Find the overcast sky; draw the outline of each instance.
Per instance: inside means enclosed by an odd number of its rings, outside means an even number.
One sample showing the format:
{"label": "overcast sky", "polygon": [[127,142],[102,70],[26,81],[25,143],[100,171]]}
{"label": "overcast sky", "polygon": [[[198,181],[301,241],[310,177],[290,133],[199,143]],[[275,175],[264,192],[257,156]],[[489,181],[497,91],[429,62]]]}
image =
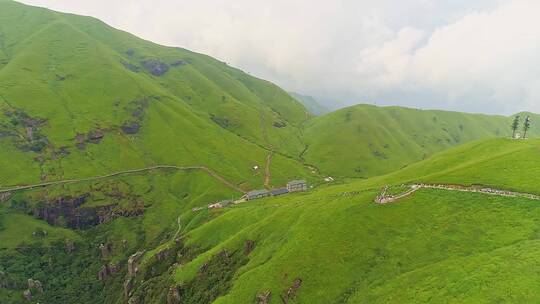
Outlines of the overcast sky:
{"label": "overcast sky", "polygon": [[369,103],[490,113],[509,114],[520,110],[540,111],[540,0],[334,0],[330,1],[312,0],[100,0],[85,1],[63,0],[25,0],[24,3],[48,7],[57,10],[93,16],[99,18],[113,26],[161,44],[183,47],[208,54],[255,75],[272,81],[286,89],[342,104]]}

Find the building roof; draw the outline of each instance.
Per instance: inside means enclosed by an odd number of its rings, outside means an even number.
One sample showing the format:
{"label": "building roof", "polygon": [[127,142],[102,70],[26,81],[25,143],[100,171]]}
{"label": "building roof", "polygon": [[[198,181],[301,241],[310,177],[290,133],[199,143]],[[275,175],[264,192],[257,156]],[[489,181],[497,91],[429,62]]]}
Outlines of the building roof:
{"label": "building roof", "polygon": [[297,185],[306,184],[308,183],[304,180],[295,180],[288,182],[287,185],[290,186]]}
{"label": "building roof", "polygon": [[272,195],[280,195],[285,194],[289,192],[287,188],[277,188],[279,189],[274,189],[270,191]]}
{"label": "building roof", "polygon": [[253,190],[248,192],[247,195],[248,197],[261,195],[268,194],[269,192],[268,190],[264,189],[260,190]]}

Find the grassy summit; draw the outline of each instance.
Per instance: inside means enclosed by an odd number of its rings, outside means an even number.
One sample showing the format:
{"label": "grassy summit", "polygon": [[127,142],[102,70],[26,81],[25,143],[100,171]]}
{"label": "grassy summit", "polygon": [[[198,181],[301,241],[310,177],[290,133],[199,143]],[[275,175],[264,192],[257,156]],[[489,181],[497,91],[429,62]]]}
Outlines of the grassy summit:
{"label": "grassy summit", "polygon": [[[421,110],[397,107],[379,107],[368,105],[358,105],[312,119],[307,123],[304,131],[307,148],[303,156],[307,163],[317,164],[323,172],[336,176],[361,177],[369,177],[391,172],[411,163],[416,162],[445,149],[479,139],[511,136],[510,124],[513,118],[502,116],[460,113],[456,112]],[[540,127],[534,123],[529,135],[534,136],[540,134]],[[522,121],[526,115],[532,115],[534,121],[538,116],[530,113],[521,113]]]}
{"label": "grassy summit", "polygon": [[[250,76],[210,57],[177,48],[162,47],[109,27],[96,19],[53,12],[45,9],[30,7],[11,1],[0,1],[0,12],[0,151],[0,186],[94,175],[127,168],[135,168],[155,164],[206,165],[248,188],[261,186],[263,177],[253,175],[252,166],[264,167],[267,154],[272,150],[282,153],[275,157],[288,165],[282,168],[292,175],[302,176],[306,173],[300,164],[282,156],[296,157],[303,148],[297,127],[308,117],[303,107],[277,86]],[[275,184],[284,183],[277,174]]]}

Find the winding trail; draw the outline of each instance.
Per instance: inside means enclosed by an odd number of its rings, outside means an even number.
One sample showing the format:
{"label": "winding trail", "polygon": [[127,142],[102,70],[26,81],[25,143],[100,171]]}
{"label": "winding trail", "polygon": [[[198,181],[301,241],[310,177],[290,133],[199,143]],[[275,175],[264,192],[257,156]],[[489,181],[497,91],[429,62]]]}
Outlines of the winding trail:
{"label": "winding trail", "polygon": [[118,176],[140,173],[155,170],[164,170],[169,169],[181,171],[200,170],[206,173],[228,187],[242,193],[247,193],[245,191],[233,183],[227,180],[209,168],[204,166],[187,166],[161,165],[152,166],[144,168],[120,171],[100,176],[78,179],[71,179],[47,182],[30,185],[13,186],[8,188],[0,189],[0,194],[5,193],[46,187],[51,186],[69,184],[75,183],[96,181]]}
{"label": "winding trail", "polygon": [[182,228],[180,216],[177,219],[177,223],[178,227],[177,230],[172,239],[173,242],[177,239],[181,232],[181,228]]}
{"label": "winding trail", "polygon": [[410,186],[410,190],[400,194],[392,196],[393,195],[386,195],[387,187],[375,200],[376,203],[383,204],[392,203],[411,195],[417,191],[421,189],[434,189],[450,191],[454,191],[474,193],[480,193],[484,194],[508,197],[520,197],[529,199],[534,200],[540,200],[540,196],[535,194],[519,192],[510,191],[499,189],[492,188],[488,187],[470,186],[455,185],[439,184],[414,184]]}

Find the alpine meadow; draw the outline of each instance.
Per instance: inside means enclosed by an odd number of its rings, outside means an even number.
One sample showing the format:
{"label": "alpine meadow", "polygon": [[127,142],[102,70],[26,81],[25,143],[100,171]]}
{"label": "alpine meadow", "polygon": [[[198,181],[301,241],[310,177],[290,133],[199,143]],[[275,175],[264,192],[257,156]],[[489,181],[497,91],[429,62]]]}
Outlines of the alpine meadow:
{"label": "alpine meadow", "polygon": [[355,103],[332,112],[328,102],[284,89],[212,57],[182,48],[160,45],[114,28],[96,18],[54,11],[9,0],[0,0],[0,303],[223,304],[376,303],[540,303],[540,183],[540,115],[524,111],[509,116]]}

